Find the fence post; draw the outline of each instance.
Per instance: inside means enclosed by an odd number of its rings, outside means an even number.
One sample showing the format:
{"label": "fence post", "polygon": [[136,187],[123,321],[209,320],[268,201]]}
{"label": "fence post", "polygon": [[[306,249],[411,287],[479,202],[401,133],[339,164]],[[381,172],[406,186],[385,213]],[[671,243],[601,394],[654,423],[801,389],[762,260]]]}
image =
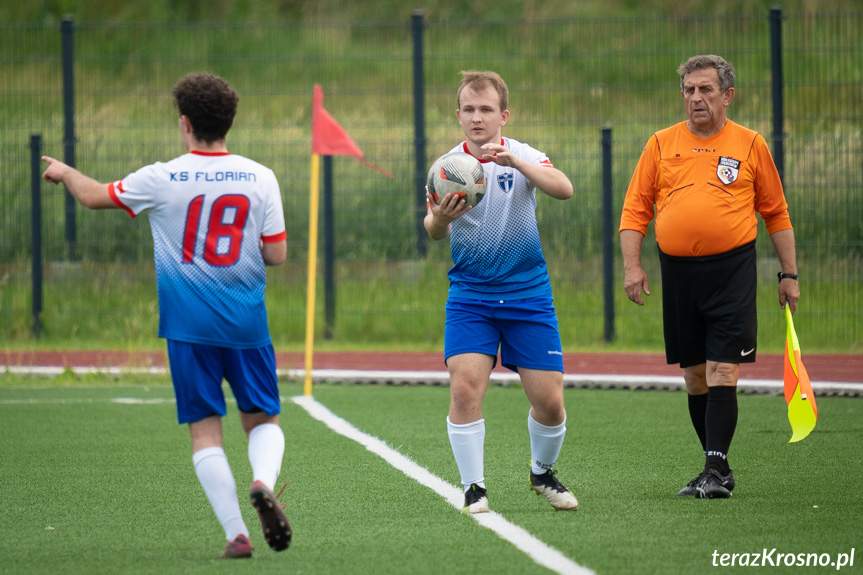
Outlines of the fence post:
{"label": "fence post", "polygon": [[32,134],[30,139],[31,163],[31,246],[32,290],[32,310],[33,320],[32,329],[34,336],[38,338],[41,332],[42,324],[42,307],[43,284],[42,269],[42,241],[41,232],[42,228],[41,207],[41,164],[42,138],[41,134]]}
{"label": "fence post", "polygon": [[773,142],[773,157],[780,178],[784,185],[785,168],[784,163],[785,154],[784,149],[784,109],[782,49],[781,28],[782,14],[781,5],[774,4],[770,10],[771,63],[772,75],[773,130],[772,138]]}
{"label": "fence post", "polygon": [[604,338],[607,343],[615,339],[614,280],[614,272],[613,213],[612,158],[612,127],[602,127],[602,234],[603,268],[604,322]]}
{"label": "fence post", "polygon": [[329,155],[322,156],[323,164],[323,204],[324,260],[324,304],[325,317],[323,337],[327,340],[331,339],[335,320],[335,294],[334,271],[334,218],[333,195],[333,157]]}
{"label": "fence post", "polygon": [[419,257],[426,257],[426,235],[423,222],[426,212],[425,181],[427,173],[426,158],[426,144],[424,110],[424,67],[423,42],[424,14],[422,10],[417,10],[412,13],[411,22],[413,45],[413,82],[415,139],[414,143],[415,155],[415,175],[416,209],[415,225],[417,237],[417,252]]}
{"label": "fence post", "polygon": [[[63,86],[64,124],[64,163],[75,168],[75,147],[74,94],[74,24],[71,16],[65,16],[61,23],[62,66]],[[66,188],[65,199],[65,233],[67,248],[67,258],[71,260],[78,260],[77,247],[76,218],[76,201]]]}

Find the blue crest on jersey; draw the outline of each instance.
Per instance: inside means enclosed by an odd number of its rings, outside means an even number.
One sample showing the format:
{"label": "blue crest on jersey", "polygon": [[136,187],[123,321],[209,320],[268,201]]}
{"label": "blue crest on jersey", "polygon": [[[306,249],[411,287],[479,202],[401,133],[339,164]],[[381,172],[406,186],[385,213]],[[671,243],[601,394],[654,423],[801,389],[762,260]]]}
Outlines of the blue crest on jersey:
{"label": "blue crest on jersey", "polygon": [[508,193],[512,191],[514,180],[514,175],[511,173],[507,173],[498,176],[497,178],[499,187],[503,192]]}

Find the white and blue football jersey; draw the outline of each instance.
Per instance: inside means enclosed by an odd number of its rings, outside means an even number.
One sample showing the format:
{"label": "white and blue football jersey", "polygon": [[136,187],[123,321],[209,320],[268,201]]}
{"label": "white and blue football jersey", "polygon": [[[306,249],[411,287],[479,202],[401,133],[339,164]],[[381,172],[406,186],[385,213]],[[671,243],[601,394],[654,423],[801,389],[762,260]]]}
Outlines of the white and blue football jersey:
{"label": "white and blue football jersey", "polygon": [[[507,300],[551,296],[551,287],[541,246],[536,217],[536,187],[520,172],[514,168],[481,160],[486,176],[486,193],[482,201],[465,214],[452,222],[450,240],[453,265],[449,272],[450,286],[449,297],[482,300]],[[501,138],[501,144],[516,156],[536,164],[552,166],[546,155],[528,145],[509,138]],[[469,152],[465,141],[450,152]]]}
{"label": "white and blue football jersey", "polygon": [[258,241],[279,242],[286,237],[284,215],[278,183],[271,169],[244,157],[226,153],[190,152],[168,162],[149,165],[109,185],[109,193],[116,204],[133,217],[145,211],[149,216],[153,240],[160,312],[159,336],[167,339],[241,349],[260,347],[271,343],[264,298],[266,272]]}

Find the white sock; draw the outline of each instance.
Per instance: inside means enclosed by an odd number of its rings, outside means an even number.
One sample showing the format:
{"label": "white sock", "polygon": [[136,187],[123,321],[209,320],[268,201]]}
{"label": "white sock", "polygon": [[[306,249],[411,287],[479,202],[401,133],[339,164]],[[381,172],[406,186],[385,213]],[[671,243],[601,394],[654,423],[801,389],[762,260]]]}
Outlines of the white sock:
{"label": "white sock", "polygon": [[249,533],[241,515],[235,481],[225,454],[222,447],[210,447],[198,451],[193,454],[193,462],[195,471],[217,517],[225,531],[227,541],[233,541],[240,533],[248,537]]}
{"label": "white sock", "polygon": [[268,423],[256,426],[249,434],[248,455],[253,473],[253,481],[261,481],[271,489],[275,488],[281,468],[285,446],[285,440],[283,430],[277,425]]}
{"label": "white sock", "polygon": [[541,474],[553,468],[562,447],[566,431],[566,419],[560,424],[556,426],[547,426],[539,423],[528,413],[528,426],[531,450],[531,469],[534,474]]}
{"label": "white sock", "polygon": [[452,449],[461,477],[462,484],[466,493],[471,484],[476,484],[485,489],[484,478],[484,467],[483,463],[485,430],[484,419],[479,420],[465,424],[453,424],[447,416],[447,430]]}

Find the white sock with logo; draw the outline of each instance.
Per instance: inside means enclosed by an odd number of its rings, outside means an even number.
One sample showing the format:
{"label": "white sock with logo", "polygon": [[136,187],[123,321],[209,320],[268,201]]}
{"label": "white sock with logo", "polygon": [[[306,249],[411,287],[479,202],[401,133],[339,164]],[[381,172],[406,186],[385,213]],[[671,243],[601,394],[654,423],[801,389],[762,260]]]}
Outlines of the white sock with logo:
{"label": "white sock with logo", "polygon": [[267,423],[256,426],[249,434],[248,453],[249,460],[252,468],[254,481],[260,480],[272,490],[275,488],[281,468],[285,446],[285,440],[283,431],[277,424]]}
{"label": "white sock with logo", "polygon": [[538,423],[529,412],[528,419],[528,426],[531,450],[531,471],[535,474],[542,474],[553,468],[562,447],[566,431],[566,419],[560,424],[556,426],[548,426]]}
{"label": "white sock with logo", "polygon": [[453,453],[460,473],[463,486],[466,493],[471,484],[476,484],[480,487],[485,488],[484,479],[484,444],[485,430],[484,419],[464,424],[453,424],[447,416],[447,430]]}
{"label": "white sock with logo", "polygon": [[238,498],[235,481],[233,476],[224,451],[222,447],[208,447],[193,453],[193,462],[195,471],[213,509],[219,521],[224,529],[227,540],[232,542],[240,533],[248,537],[249,532],[242,518]]}

